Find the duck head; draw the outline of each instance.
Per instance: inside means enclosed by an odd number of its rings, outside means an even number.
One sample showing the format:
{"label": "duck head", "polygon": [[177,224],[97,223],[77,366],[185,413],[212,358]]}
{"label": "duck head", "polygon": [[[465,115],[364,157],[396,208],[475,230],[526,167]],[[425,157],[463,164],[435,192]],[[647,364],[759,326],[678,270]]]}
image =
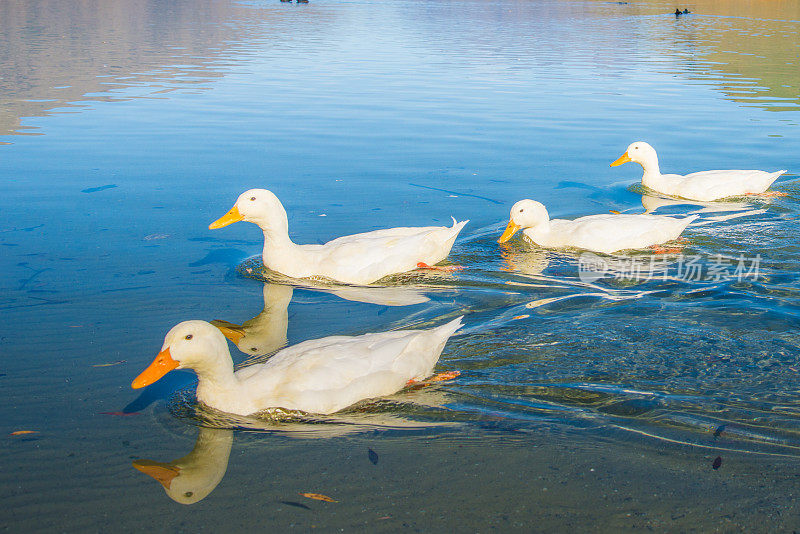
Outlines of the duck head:
{"label": "duck head", "polygon": [[638,141],[629,145],[625,153],[609,165],[612,167],[618,166],[628,162],[633,162],[638,163],[645,169],[653,167],[657,168],[658,164],[658,159],[655,149],[647,143],[642,141]]}
{"label": "duck head", "polygon": [[209,225],[209,229],[218,229],[239,221],[243,221],[255,223],[263,229],[270,229],[278,231],[288,232],[288,220],[285,210],[276,195],[265,189],[250,189],[240,195],[232,208],[224,215]]}
{"label": "duck head", "polygon": [[510,220],[504,232],[498,240],[498,243],[503,243],[509,240],[519,229],[532,228],[549,223],[549,215],[544,205],[539,202],[529,199],[525,199],[517,202],[512,206],[510,214]]}
{"label": "duck head", "polygon": [[193,320],[180,323],[171,329],[167,334],[161,350],[154,360],[132,383],[132,388],[137,389],[147,386],[157,381],[172,370],[188,368],[196,371],[199,376],[206,374],[213,375],[222,372],[232,373],[232,363],[225,338],[218,329],[205,321]]}

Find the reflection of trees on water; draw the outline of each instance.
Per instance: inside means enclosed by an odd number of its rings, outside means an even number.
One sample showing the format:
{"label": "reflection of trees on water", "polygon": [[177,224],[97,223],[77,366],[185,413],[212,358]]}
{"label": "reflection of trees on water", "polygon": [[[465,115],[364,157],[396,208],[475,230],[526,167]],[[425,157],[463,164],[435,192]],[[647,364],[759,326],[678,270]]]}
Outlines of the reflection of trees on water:
{"label": "reflection of trees on water", "polygon": [[165,92],[181,86],[198,86],[223,75],[208,65],[226,46],[234,31],[219,24],[207,24],[209,20],[230,19],[237,10],[233,4],[221,3],[178,1],[165,3],[142,0],[97,2],[59,2],[55,0],[13,0],[0,3],[0,136],[26,129],[20,123],[22,117],[46,115],[50,110],[81,100],[112,100],[109,90],[146,83],[151,89],[148,93]]}
{"label": "reflection of trees on water", "polygon": [[[146,86],[144,94],[154,96],[179,89],[205,90],[208,83],[223,76],[227,66],[221,63],[243,39],[256,37],[280,44],[289,28],[280,24],[284,11],[265,10],[235,2],[216,2],[205,0],[172,0],[168,2],[145,0],[70,1],[46,0],[7,0],[0,3],[0,135],[23,133],[29,128],[21,125],[22,117],[45,116],[53,109],[68,106],[80,101],[112,101],[121,97],[110,92],[115,89]],[[319,22],[318,14],[311,13],[306,16],[308,24]]]}
{"label": "reflection of trees on water", "polygon": [[694,3],[695,11],[704,15],[684,24],[676,24],[676,32],[685,42],[700,45],[699,56],[704,62],[710,62],[714,70],[725,75],[718,82],[718,87],[730,100],[754,105],[775,111],[800,109],[800,80],[797,75],[800,65],[800,3],[794,1],[776,0],[765,3],[742,0],[702,0]]}
{"label": "reflection of trees on water", "polygon": [[[710,80],[730,99],[774,110],[800,109],[800,83],[796,75],[800,60],[798,32],[800,4],[792,0],[774,0],[766,4],[740,0],[697,0],[692,3],[694,14],[668,23],[651,17],[664,11],[663,5],[652,1],[613,6],[602,0],[590,4],[569,2],[554,4],[543,14],[538,2],[522,0],[501,5],[473,5],[468,12],[454,15],[444,6],[429,7],[423,17],[411,10],[396,13],[397,32],[409,42],[425,42],[425,52],[452,62],[457,55],[486,57],[486,67],[563,69],[575,67],[605,70],[626,57],[632,41],[644,46],[650,54],[676,54],[674,67]],[[114,100],[113,89],[144,85],[148,96],[181,88],[199,89],[223,75],[224,65],[214,66],[245,38],[282,42],[290,28],[303,23],[315,24],[315,31],[326,31],[320,13],[310,11],[302,21],[280,21],[283,13],[248,4],[179,0],[168,2],[110,0],[106,2],[39,0],[11,0],[0,3],[0,135],[26,132],[20,118],[45,115],[53,109],[88,100]],[[455,24],[450,32],[442,20],[457,16],[479,18],[467,40]],[[565,41],[575,41],[565,49]]]}

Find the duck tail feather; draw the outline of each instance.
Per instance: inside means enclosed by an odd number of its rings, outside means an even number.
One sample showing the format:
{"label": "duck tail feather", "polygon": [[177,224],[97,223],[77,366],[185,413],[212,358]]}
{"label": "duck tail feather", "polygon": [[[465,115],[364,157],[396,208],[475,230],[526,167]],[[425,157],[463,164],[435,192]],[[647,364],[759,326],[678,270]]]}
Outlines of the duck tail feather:
{"label": "duck tail feather", "polygon": [[456,318],[441,326],[437,327],[437,330],[443,333],[446,332],[448,337],[454,333],[458,330],[464,325],[462,320],[464,316],[463,315]]}

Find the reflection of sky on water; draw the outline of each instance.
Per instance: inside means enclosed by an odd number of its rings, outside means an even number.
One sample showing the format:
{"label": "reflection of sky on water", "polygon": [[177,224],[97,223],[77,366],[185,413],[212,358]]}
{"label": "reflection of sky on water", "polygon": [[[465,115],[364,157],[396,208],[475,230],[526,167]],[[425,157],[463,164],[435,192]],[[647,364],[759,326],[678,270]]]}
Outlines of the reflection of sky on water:
{"label": "reflection of sky on water", "polygon": [[[670,21],[656,3],[560,2],[547,4],[548,17],[537,16],[539,4],[522,0],[459,12],[459,17],[475,16],[459,25],[441,26],[442,18],[452,16],[457,4],[445,3],[409,10],[402,1],[370,14],[368,4],[349,3],[347,9],[365,8],[349,17],[337,17],[333,9],[319,6],[301,13],[279,9],[263,2],[221,3],[173,2],[169,8],[143,1],[67,5],[56,1],[40,0],[29,2],[7,2],[0,6],[0,94],[0,133],[39,133],[36,125],[20,124],[21,119],[97,100],[122,100],[133,97],[163,98],[172,91],[203,91],[247,60],[249,67],[287,85],[273,96],[312,92],[327,101],[344,92],[366,101],[362,111],[368,115],[384,95],[403,87],[403,100],[433,119],[452,96],[444,83],[440,99],[414,89],[407,76],[375,76],[374,64],[395,65],[398,73],[416,72],[416,79],[430,75],[429,82],[441,77],[442,66],[461,68],[465,84],[489,84],[518,79],[494,98],[534,85],[556,96],[559,81],[583,77],[588,88],[635,70],[640,77],[652,66],[708,82],[731,100],[772,110],[797,110],[800,89],[793,69],[798,55],[797,6],[789,2],[770,3],[769,14],[748,2],[720,3],[700,0],[693,4],[693,15]],[[312,87],[294,86],[288,65],[258,59],[263,55],[289,54],[300,44],[310,67],[327,73]],[[292,27],[313,22],[316,36],[301,43],[292,40]],[[370,30],[376,16],[394,29],[376,41]],[[591,110],[603,94],[596,92],[595,97],[571,102]]]}

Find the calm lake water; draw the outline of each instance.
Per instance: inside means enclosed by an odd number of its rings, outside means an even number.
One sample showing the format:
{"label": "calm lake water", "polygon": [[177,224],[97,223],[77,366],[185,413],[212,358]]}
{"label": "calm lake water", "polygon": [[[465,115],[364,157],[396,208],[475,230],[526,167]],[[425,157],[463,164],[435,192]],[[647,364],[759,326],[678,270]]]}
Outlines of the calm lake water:
{"label": "calm lake water", "polygon": [[[800,4],[790,1],[700,0],[685,4],[694,14],[674,17],[675,4],[656,1],[511,0],[507,1],[313,0],[308,4],[211,0],[74,2],[10,0],[0,3],[0,266],[2,270],[0,524],[7,531],[217,531],[224,530],[519,531],[652,529],[679,531],[791,530],[800,527],[797,480],[800,473],[800,247],[797,239],[800,213]],[[191,394],[194,374],[179,370],[142,392],[129,383],[153,359],[168,328],[185,319],[248,321],[253,333],[236,362],[265,357],[281,345],[325,336],[434,325],[464,313],[466,327],[448,343],[437,369],[462,371],[454,382],[410,390],[330,416],[277,421],[230,417],[198,409]],[[207,229],[247,187],[269,187],[288,208],[292,238],[303,244],[382,227],[469,221],[450,257],[469,269],[454,275],[411,274],[388,280],[388,290],[359,291],[287,286],[273,276],[256,273],[262,235],[254,225]],[[543,201],[553,216],[570,217],[612,211],[701,215],[685,234],[683,254],[601,257],[603,273],[582,272],[579,253],[536,250],[516,239],[504,248],[495,244],[512,204],[523,197]],[[789,196],[702,205],[671,203],[641,195],[639,166],[608,167],[636,139],[656,146],[665,172],[723,168],[790,169],[774,187]],[[182,469],[168,491],[133,466],[166,461]],[[302,492],[329,494],[337,503],[305,499]]]}

